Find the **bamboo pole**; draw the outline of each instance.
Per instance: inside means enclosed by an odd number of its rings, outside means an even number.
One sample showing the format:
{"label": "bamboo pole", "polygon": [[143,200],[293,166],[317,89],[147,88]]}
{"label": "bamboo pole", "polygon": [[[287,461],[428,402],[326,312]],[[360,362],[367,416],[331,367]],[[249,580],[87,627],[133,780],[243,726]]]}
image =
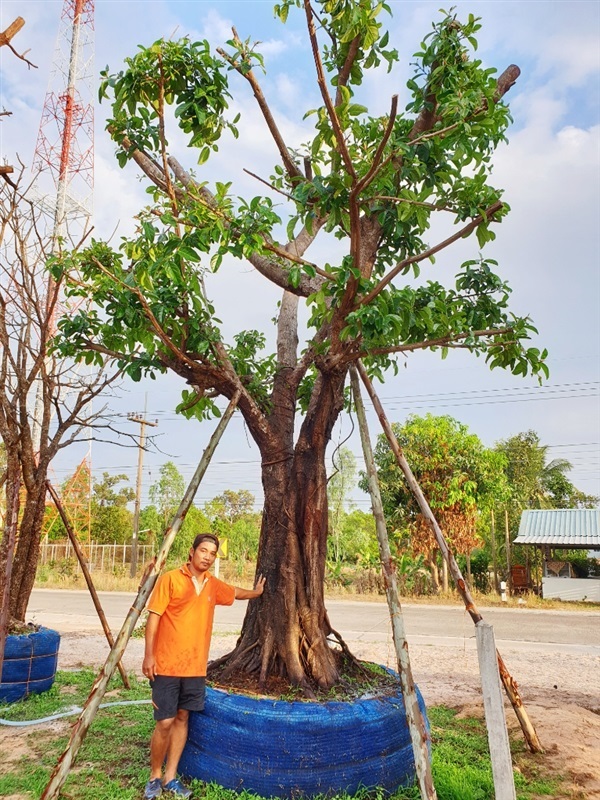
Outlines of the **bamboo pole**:
{"label": "bamboo pole", "polygon": [[[455,558],[449,549],[442,531],[399,445],[379,399],[361,361],[357,361],[357,369],[371,399],[387,439],[399,465],[403,472],[408,484],[416,499],[423,515],[429,524],[435,536],[437,543],[448,566],[458,591],[464,601],[466,609],[475,624],[483,619],[476,606]],[[527,745],[532,753],[543,752],[542,745],[523,705],[516,682],[510,675],[499,653],[497,653],[500,674],[504,688],[521,726]]]}
{"label": "bamboo pole", "polygon": [[236,408],[240,395],[239,389],[231,400],[227,409],[221,418],[205,450],[170,526],[166,529],[163,541],[153,565],[147,570],[133,605],[128,613],[111,651],[95,682],[78,719],[74,725],[68,745],[60,757],[39,800],[57,800],[79,749],[94,718],[118,662],[123,654],[130,636],[155,584],[159,574],[166,562],[167,555],[189,509],[219,441]]}
{"label": "bamboo pole", "polygon": [[437,794],[433,782],[428,744],[430,738],[418,703],[409,655],[395,571],[392,560],[375,463],[369,435],[366,416],[360,390],[358,375],[355,367],[351,365],[350,374],[352,389],[367,472],[369,490],[372,502],[389,610],[392,626],[392,634],[397,657],[398,669],[407,721],[410,734],[415,764],[416,774],[422,800],[437,800]]}
{"label": "bamboo pole", "polygon": [[[79,563],[103,629],[105,635],[111,650],[114,646],[114,640],[88,568],[85,557],[67,514],[57,493],[49,480],[47,480],[46,485],[49,492],[62,520],[74,550]],[[118,669],[124,686],[127,690],[131,688],[128,677],[121,660],[118,663]]]}

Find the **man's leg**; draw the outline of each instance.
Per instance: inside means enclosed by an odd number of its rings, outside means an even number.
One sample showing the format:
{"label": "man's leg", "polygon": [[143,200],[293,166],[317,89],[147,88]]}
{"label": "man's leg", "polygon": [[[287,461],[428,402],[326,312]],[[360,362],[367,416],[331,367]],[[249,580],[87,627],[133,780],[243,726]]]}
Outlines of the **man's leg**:
{"label": "man's leg", "polygon": [[150,780],[162,777],[162,767],[168,751],[169,751],[176,718],[170,718],[157,721],[150,743],[150,761],[151,769]]}
{"label": "man's leg", "polygon": [[168,749],[165,751],[167,758],[164,781],[165,785],[175,778],[176,778],[179,761],[187,740],[189,711],[185,709],[178,709],[175,719],[169,722],[172,722],[168,744]]}

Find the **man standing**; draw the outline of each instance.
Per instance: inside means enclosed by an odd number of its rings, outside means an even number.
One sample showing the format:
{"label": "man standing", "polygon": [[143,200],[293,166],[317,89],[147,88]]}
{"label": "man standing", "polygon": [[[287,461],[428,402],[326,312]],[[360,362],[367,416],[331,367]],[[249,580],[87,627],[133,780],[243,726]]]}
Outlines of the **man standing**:
{"label": "man standing", "polygon": [[[260,575],[253,590],[247,590],[224,583],[208,573],[217,556],[219,541],[213,534],[198,534],[190,550],[188,563],[159,577],[148,603],[148,617],[145,636],[145,652],[142,670],[151,683],[156,726],[151,739],[151,775],[145,789],[145,798],[156,798],[166,791],[177,797],[188,798],[192,793],[177,779],[177,767],[187,739],[189,711],[202,711],[204,704],[205,680],[215,605],[231,605],[235,599],[253,599],[263,594],[265,579]],[[166,757],[164,780],[161,770]]]}

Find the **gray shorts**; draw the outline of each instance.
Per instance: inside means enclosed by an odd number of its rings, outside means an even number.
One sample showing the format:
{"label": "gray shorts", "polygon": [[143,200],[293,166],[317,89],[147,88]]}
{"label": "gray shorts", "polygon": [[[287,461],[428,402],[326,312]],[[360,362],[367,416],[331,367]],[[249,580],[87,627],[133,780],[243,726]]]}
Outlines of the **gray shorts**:
{"label": "gray shorts", "polygon": [[205,684],[205,677],[179,677],[158,675],[150,683],[152,691],[152,701],[154,709],[154,717],[155,721],[174,718],[179,710],[200,711],[204,710]]}

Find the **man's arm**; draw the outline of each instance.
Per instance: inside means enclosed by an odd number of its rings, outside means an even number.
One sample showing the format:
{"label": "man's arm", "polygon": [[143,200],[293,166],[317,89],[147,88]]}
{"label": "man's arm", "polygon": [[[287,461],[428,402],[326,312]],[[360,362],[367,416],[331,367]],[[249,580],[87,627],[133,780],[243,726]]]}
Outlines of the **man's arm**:
{"label": "man's arm", "polygon": [[145,677],[152,680],[156,677],[156,665],[154,653],[154,646],[159,623],[160,621],[160,615],[153,612],[149,612],[146,624],[145,633],[145,650],[142,671]]}
{"label": "man's arm", "polygon": [[257,580],[253,590],[246,589],[238,587],[235,587],[235,599],[251,599],[256,598],[263,594],[266,579],[261,574]]}

